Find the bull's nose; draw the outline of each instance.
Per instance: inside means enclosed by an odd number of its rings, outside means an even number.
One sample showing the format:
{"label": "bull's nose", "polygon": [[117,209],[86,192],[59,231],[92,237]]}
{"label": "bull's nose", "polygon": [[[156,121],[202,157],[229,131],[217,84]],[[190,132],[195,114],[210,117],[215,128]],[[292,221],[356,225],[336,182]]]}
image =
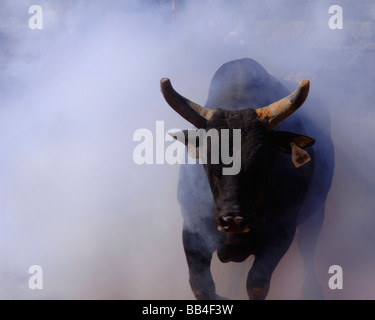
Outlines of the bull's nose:
{"label": "bull's nose", "polygon": [[242,224],[245,219],[243,217],[239,216],[223,216],[225,217],[221,217],[221,222],[222,226],[229,226],[235,224]]}
{"label": "bull's nose", "polygon": [[233,217],[227,216],[223,216],[225,217],[221,217],[219,221],[220,221],[220,226],[225,230],[229,229],[230,225],[233,224]]}
{"label": "bull's nose", "polygon": [[225,216],[221,216],[219,219],[218,227],[219,231],[226,232],[241,233],[248,232],[249,230],[248,221],[244,217],[236,215],[229,215]]}

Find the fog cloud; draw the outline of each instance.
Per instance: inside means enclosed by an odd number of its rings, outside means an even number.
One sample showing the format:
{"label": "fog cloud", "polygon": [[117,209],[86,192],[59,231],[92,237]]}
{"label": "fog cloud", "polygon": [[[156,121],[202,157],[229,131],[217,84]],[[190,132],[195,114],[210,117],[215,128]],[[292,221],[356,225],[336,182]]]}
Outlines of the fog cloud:
{"label": "fog cloud", "polygon": [[[178,166],[162,165],[136,165],[133,160],[133,133],[142,127],[154,131],[156,121],[164,120],[166,129],[192,127],[164,103],[159,86],[160,77],[169,77],[178,92],[201,104],[205,103],[211,78],[216,70],[226,61],[246,57],[256,60],[278,79],[292,82],[291,87],[304,77],[311,80],[311,98],[318,103],[309,113],[317,120],[321,129],[331,134],[335,145],[336,161],[335,176],[326,206],[326,215],[318,246],[316,261],[319,279],[328,299],[375,299],[374,274],[375,256],[372,249],[375,242],[374,160],[374,28],[375,6],[369,1],[277,1],[167,1],[19,1],[3,0],[0,7],[0,181],[0,298],[5,299],[188,299],[193,298],[188,282],[188,273],[181,241],[182,219],[176,197]],[[300,298],[303,273],[297,246],[293,243],[292,248],[281,262],[273,276],[269,299]],[[246,299],[244,284],[240,287],[238,297],[231,273],[245,274],[251,264],[250,260],[241,265],[213,263],[213,270],[220,294]],[[335,263],[344,268],[344,289],[339,291],[328,290],[328,268]],[[28,268],[35,264],[42,266],[44,273],[44,290],[28,289]],[[331,30],[328,25],[330,5],[342,5],[344,17],[344,30]],[[43,7],[43,30],[30,30],[28,9],[33,3]],[[331,127],[327,118],[319,115],[331,114]]]}

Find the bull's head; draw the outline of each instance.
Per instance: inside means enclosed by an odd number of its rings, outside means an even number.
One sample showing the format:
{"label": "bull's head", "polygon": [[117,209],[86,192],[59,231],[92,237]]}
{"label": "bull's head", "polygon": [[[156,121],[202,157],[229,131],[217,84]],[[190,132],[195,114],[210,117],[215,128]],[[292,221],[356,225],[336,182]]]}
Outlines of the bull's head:
{"label": "bull's head", "polygon": [[[184,118],[199,129],[216,129],[220,133],[222,129],[241,129],[241,167],[237,175],[222,175],[222,168],[227,166],[221,162],[214,164],[210,161],[210,147],[207,156],[208,160],[205,166],[207,175],[216,205],[216,223],[219,230],[224,232],[241,233],[247,232],[253,228],[262,213],[262,197],[264,188],[272,169],[277,151],[290,152],[294,147],[303,152],[300,148],[305,148],[316,142],[311,138],[290,133],[271,130],[277,125],[298,109],[304,102],[307,97],[309,89],[309,80],[301,81],[296,91],[284,98],[265,107],[257,109],[252,108],[234,111],[230,110],[216,110],[203,107],[187,99],[176,92],[167,78],[162,78],[161,83],[161,90],[165,99],[170,106]],[[189,145],[188,138],[184,144]]]}

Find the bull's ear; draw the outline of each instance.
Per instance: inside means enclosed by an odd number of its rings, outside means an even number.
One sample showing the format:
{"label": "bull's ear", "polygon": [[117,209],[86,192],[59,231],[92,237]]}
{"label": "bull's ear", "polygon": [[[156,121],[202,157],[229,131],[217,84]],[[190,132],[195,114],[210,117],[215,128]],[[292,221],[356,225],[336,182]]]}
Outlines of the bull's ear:
{"label": "bull's ear", "polygon": [[276,147],[281,151],[292,155],[292,161],[297,168],[305,164],[311,160],[311,159],[307,152],[302,149],[304,149],[311,146],[315,143],[314,139],[307,136],[300,135],[293,133],[285,131],[272,131],[271,136],[272,140]]}
{"label": "bull's ear", "polygon": [[[199,158],[198,145],[199,139],[197,139],[196,130],[195,130],[184,130],[175,132],[171,133],[167,133],[171,136],[178,141],[186,145],[189,157],[198,159]],[[190,131],[194,134],[189,134]]]}

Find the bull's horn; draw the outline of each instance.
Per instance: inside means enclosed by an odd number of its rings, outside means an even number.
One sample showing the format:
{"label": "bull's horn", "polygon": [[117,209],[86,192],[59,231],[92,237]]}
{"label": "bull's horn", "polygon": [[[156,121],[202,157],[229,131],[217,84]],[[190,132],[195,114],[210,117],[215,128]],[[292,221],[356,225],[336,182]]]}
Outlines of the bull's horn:
{"label": "bull's horn", "polygon": [[206,108],[199,105],[193,102],[182,96],[174,90],[169,79],[167,78],[163,78],[160,80],[161,90],[163,95],[168,104],[178,113],[185,119],[191,123],[198,128],[205,128],[207,124],[207,120],[211,118],[215,111],[216,110]]}
{"label": "bull's horn", "polygon": [[270,130],[278,124],[284,120],[294,112],[303,104],[306,99],[308,95],[310,83],[309,80],[302,80],[299,84],[299,86],[296,91],[284,98],[265,107],[257,109],[256,112],[258,116],[267,126]]}

